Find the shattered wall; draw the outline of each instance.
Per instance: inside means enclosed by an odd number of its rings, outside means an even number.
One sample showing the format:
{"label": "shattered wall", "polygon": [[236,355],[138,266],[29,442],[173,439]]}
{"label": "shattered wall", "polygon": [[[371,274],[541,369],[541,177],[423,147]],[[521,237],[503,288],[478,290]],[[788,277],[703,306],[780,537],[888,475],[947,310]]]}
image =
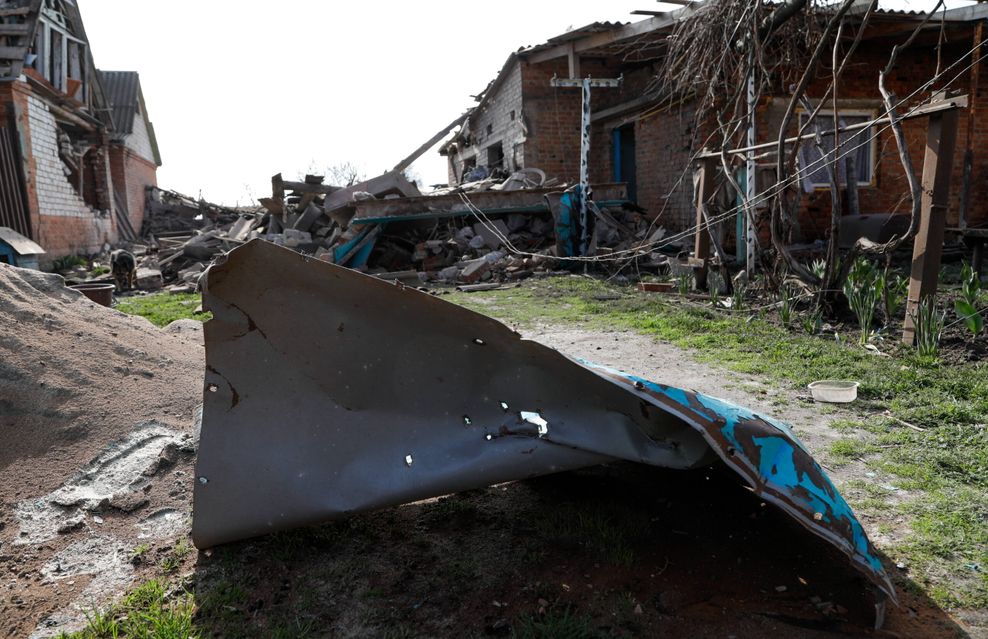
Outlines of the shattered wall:
{"label": "shattered wall", "polygon": [[519,63],[515,60],[506,71],[502,81],[485,99],[470,118],[469,126],[471,145],[459,148],[457,153],[449,156],[448,166],[450,183],[458,183],[467,167],[490,166],[490,149],[499,149],[503,157],[501,168],[512,171],[525,167],[524,145],[527,128],[522,115],[522,77]]}
{"label": "shattered wall", "polygon": [[[45,102],[34,96],[27,96],[28,132],[30,154],[28,187],[29,199],[36,211],[38,241],[46,250],[48,259],[68,254],[98,252],[104,244],[116,241],[116,229],[109,214],[96,211],[86,203],[67,178],[63,162],[59,159],[57,123]],[[95,174],[105,182],[108,172],[104,153],[102,162],[93,167]]]}

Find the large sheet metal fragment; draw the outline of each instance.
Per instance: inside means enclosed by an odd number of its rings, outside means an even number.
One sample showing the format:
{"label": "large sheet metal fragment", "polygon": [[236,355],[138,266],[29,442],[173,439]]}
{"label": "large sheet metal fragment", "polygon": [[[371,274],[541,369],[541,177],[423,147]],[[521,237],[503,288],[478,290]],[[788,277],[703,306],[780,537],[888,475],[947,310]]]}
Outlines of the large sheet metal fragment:
{"label": "large sheet metal fragment", "polygon": [[869,580],[894,600],[894,590],[859,521],[823,471],[786,425],[719,399],[655,383],[567,357],[536,342],[525,340],[501,323],[400,284],[391,284],[257,240],[236,249],[207,272],[203,304],[214,316],[205,326],[207,368],[203,421],[194,498],[193,539],[201,548],[360,512],[508,481],[623,459],[683,470],[722,460],[746,481],[754,492],[845,553]]}

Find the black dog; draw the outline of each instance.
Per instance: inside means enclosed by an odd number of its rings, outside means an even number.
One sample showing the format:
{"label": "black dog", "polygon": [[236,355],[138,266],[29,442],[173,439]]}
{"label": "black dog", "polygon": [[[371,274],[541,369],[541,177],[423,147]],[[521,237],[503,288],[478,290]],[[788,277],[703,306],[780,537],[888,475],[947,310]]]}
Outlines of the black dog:
{"label": "black dog", "polygon": [[112,251],[110,257],[112,274],[118,291],[130,290],[136,287],[137,267],[136,257],[131,253],[122,249]]}

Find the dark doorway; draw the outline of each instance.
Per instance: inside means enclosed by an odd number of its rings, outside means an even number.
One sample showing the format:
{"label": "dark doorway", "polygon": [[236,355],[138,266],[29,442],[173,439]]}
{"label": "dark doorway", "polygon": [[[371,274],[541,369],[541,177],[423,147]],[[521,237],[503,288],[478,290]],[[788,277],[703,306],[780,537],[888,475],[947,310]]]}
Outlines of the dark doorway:
{"label": "dark doorway", "polygon": [[631,201],[637,202],[636,165],[636,150],[635,145],[634,122],[614,129],[613,134],[613,181],[627,183],[628,197]]}

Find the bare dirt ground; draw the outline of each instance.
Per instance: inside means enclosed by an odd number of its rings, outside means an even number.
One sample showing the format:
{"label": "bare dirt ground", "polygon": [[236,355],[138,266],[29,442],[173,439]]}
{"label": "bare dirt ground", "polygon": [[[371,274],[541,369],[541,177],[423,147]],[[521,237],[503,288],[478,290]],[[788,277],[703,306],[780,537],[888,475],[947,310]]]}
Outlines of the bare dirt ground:
{"label": "bare dirt ground", "polygon": [[[870,595],[845,559],[754,498],[720,467],[686,473],[622,464],[497,486],[196,553],[188,544],[196,407],[201,399],[203,355],[196,324],[183,323],[161,331],[145,321],[95,306],[47,279],[0,266],[0,636],[48,636],[80,626],[87,610],[104,604],[144,579],[163,576],[196,595],[197,626],[205,637],[311,636],[316,637],[551,636],[778,637],[974,637],[912,588],[901,592],[903,607],[890,610],[885,631],[874,633]],[[566,353],[659,381],[723,397],[790,421],[811,450],[822,451],[834,436],[826,424],[838,416],[750,378],[722,373],[693,361],[686,352],[638,335],[545,327],[528,335]]]}

